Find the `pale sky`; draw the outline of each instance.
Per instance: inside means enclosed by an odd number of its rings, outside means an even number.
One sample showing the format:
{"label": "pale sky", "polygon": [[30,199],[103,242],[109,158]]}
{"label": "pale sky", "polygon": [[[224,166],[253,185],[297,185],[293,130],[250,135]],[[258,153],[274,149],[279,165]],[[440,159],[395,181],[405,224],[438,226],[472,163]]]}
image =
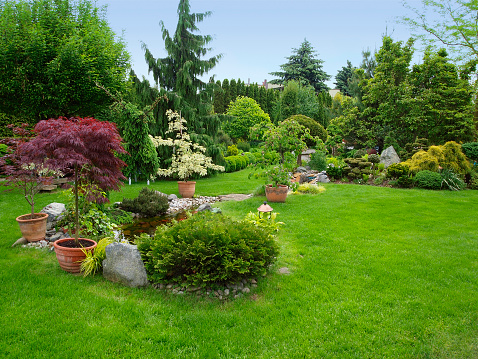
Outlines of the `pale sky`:
{"label": "pale sky", "polygon": [[[212,35],[214,39],[210,45],[213,49],[210,55],[222,53],[223,57],[215,68],[204,77],[204,81],[214,74],[216,80],[233,79],[262,83],[265,79],[269,81],[275,78],[268,73],[280,70],[280,65],[286,63],[294,48],[298,48],[306,37],[317,52],[316,57],[324,61],[323,68],[332,78],[326,84],[334,89],[335,75],[350,60],[354,66],[359,66],[362,59],[362,50],[380,49],[382,36],[387,33],[396,41],[401,40],[405,42],[411,35],[410,29],[397,21],[402,16],[411,14],[402,4],[402,0],[190,0],[191,11],[196,13],[212,11],[212,15],[197,25],[202,35]],[[98,0],[98,5],[107,5],[107,19],[113,30],[119,35],[123,33],[131,58],[132,66],[139,78],[143,76],[152,80],[148,73],[141,42],[145,42],[155,58],[167,57],[158,21],[163,20],[172,37],[177,23],[177,7],[180,0]],[[423,53],[417,51],[413,63],[419,63]],[[421,0],[409,0],[408,3],[419,7]]]}

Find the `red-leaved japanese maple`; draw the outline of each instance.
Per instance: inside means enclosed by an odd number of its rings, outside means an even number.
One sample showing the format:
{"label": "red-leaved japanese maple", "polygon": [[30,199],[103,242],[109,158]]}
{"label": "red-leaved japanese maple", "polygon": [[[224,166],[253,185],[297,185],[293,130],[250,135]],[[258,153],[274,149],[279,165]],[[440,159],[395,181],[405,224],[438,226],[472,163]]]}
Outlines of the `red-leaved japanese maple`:
{"label": "red-leaved japanese maple", "polygon": [[[116,156],[126,152],[121,144],[122,140],[114,123],[99,121],[93,118],[61,118],[40,121],[33,129],[38,136],[21,146],[29,161],[35,163],[42,161],[49,168],[61,171],[66,174],[72,173],[74,177],[75,213],[75,242],[79,245],[78,238],[79,229],[78,216],[78,195],[79,189],[97,188],[103,191],[118,190],[122,184],[121,180],[125,179],[121,170],[126,164]],[[100,191],[85,191],[90,195],[94,193],[96,197],[84,198],[88,200],[94,200],[98,202],[108,202],[107,198],[102,195]]]}

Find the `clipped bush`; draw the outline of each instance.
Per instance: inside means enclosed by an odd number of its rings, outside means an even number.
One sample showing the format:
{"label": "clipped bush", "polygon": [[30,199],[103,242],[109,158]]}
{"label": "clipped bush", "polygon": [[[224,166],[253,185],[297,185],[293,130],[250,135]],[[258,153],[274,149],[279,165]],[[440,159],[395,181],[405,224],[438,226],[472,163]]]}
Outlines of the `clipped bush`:
{"label": "clipped bush", "polygon": [[139,193],[137,198],[131,199],[124,198],[120,206],[123,210],[134,213],[137,213],[145,217],[154,217],[164,213],[168,210],[169,206],[169,202],[167,196],[158,193],[157,191],[143,187]]}
{"label": "clipped bush", "polygon": [[387,178],[399,178],[403,176],[408,176],[409,172],[409,166],[403,163],[394,163],[387,167]]}
{"label": "clipped bush", "polygon": [[316,152],[311,154],[311,158],[308,164],[311,168],[313,170],[322,171],[326,170],[327,166],[327,159],[325,153],[320,151],[316,151]]}
{"label": "clipped bush", "polygon": [[356,159],[362,158],[363,156],[367,155],[367,151],[364,149],[360,149],[355,151],[352,157]]}
{"label": "clipped bush", "polygon": [[225,171],[228,172],[234,172],[236,169],[236,162],[234,158],[234,156],[229,156],[231,157],[226,157],[224,158],[225,162]]}
{"label": "clipped bush", "polygon": [[442,182],[442,178],[440,174],[439,173],[427,170],[425,170],[418,172],[415,176],[414,181],[416,186],[420,188],[426,189],[437,190],[441,189]]}
{"label": "clipped bush", "polygon": [[471,160],[474,161],[478,161],[478,142],[469,142],[471,143],[466,143],[462,144],[462,150],[465,155]]}
{"label": "clipped bush", "polygon": [[343,176],[343,167],[339,165],[337,165],[337,166],[332,163],[329,163],[326,169],[326,172],[328,177],[333,180],[338,180],[342,178]]}
{"label": "clipped bush", "polygon": [[183,284],[203,287],[213,284],[222,284],[233,283],[246,278],[253,278],[266,273],[278,254],[278,247],[270,231],[252,225],[247,221],[235,221],[228,217],[211,213],[206,211],[197,214],[183,221],[173,223],[172,225],[159,227],[152,238],[145,234],[136,240],[137,245],[143,259],[149,279],[154,282],[174,282]]}

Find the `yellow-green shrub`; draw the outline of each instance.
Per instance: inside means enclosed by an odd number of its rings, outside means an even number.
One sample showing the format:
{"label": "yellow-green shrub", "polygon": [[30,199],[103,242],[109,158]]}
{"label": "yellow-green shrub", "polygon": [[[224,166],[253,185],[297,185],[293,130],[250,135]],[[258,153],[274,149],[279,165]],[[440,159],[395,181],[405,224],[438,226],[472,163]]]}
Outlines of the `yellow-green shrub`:
{"label": "yellow-green shrub", "polygon": [[406,164],[410,167],[410,171],[415,173],[426,170],[437,172],[439,171],[440,167],[444,169],[449,169],[456,173],[463,175],[470,170],[470,166],[468,160],[461,150],[461,145],[453,141],[451,141],[441,146],[430,146],[427,152],[422,150],[414,154],[411,159],[404,162]]}

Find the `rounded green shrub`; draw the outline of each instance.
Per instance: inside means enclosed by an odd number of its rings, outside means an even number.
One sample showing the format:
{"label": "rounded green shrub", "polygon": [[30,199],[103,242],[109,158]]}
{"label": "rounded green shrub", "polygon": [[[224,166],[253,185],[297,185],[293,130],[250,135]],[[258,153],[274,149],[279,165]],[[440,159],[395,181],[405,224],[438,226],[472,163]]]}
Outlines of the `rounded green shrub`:
{"label": "rounded green shrub", "polygon": [[233,283],[246,278],[253,278],[266,273],[278,254],[278,247],[271,232],[266,229],[254,226],[246,221],[236,221],[228,217],[211,213],[206,211],[197,214],[183,221],[173,223],[172,225],[159,227],[153,238],[144,235],[136,240],[137,245],[143,259],[149,279],[154,282],[174,282],[183,284],[203,287],[214,284],[222,284]]}
{"label": "rounded green shrub", "polygon": [[139,193],[137,198],[131,199],[124,198],[120,206],[123,210],[134,213],[138,213],[142,216],[147,217],[154,217],[164,213],[168,210],[169,206],[169,202],[167,196],[158,193],[157,191],[143,187]]}
{"label": "rounded green shrub", "polygon": [[[309,129],[311,136],[320,138],[324,143],[327,141],[327,135],[328,137],[327,131],[322,125],[313,119],[304,115],[294,115],[288,118],[289,119],[297,121],[301,125]],[[308,139],[305,141],[308,147],[313,147],[317,144],[312,140]]]}
{"label": "rounded green shrub", "polygon": [[403,176],[407,176],[409,173],[409,166],[405,164],[401,163],[394,163],[387,167],[387,178],[399,178]]}
{"label": "rounded green shrub", "polygon": [[442,179],[441,175],[439,173],[427,170],[423,170],[425,171],[421,171],[416,174],[414,179],[416,187],[427,189],[437,190],[441,189]]}
{"label": "rounded green shrub", "polygon": [[234,156],[238,155],[239,151],[236,145],[231,145],[227,147],[227,155],[230,156]]}
{"label": "rounded green shrub", "polygon": [[234,156],[224,157],[225,163],[225,171],[228,172],[234,172],[236,169],[236,162]]}

